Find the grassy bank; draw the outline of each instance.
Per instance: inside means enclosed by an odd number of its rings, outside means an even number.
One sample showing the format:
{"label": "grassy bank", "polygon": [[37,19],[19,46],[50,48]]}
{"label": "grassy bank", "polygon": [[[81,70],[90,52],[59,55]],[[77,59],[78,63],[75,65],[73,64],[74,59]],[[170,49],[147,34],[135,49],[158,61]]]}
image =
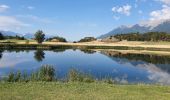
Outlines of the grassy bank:
{"label": "grassy bank", "polygon": [[97,41],[87,42],[74,43],[68,42],[69,43],[61,42],[43,42],[43,44],[38,44],[34,41],[36,40],[29,40],[29,42],[25,40],[2,40],[4,41],[0,41],[0,48],[3,49],[51,49],[70,49],[74,48],[77,49],[108,49],[125,50],[140,50],[157,51],[170,51],[170,42],[149,42],[131,41],[123,41],[110,43]]}
{"label": "grassy bank", "polygon": [[49,82],[34,82],[32,83],[0,83],[0,91],[1,89],[0,95],[0,99],[3,100],[55,100],[59,99],[60,100],[169,100],[170,96],[170,87],[166,86],[146,85],[114,85],[103,83],[69,83]]}
{"label": "grassy bank", "polygon": [[88,44],[90,45],[78,44],[68,44],[70,43],[66,44],[68,43],[62,44],[23,44],[7,43],[2,43],[4,44],[0,44],[0,49],[42,49],[46,50],[57,49],[109,49],[124,50],[141,50],[156,51],[170,51],[170,48],[166,47],[168,48],[154,47],[142,47],[137,45],[137,46],[129,46],[123,45],[124,46],[119,45],[121,46],[113,45],[114,46],[110,45],[92,45]]}

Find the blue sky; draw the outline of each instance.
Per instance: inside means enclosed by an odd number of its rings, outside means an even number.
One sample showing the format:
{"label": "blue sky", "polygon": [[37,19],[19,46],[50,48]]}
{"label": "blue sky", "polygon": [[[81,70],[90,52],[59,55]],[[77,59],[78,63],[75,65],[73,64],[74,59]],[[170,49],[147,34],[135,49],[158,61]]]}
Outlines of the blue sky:
{"label": "blue sky", "polygon": [[104,34],[121,25],[132,25],[138,23],[144,23],[149,25],[157,23],[156,19],[157,20],[164,20],[170,18],[169,13],[170,15],[170,0],[0,0],[0,30],[8,30],[21,33],[35,33],[38,29],[42,29],[46,34],[63,36],[69,40],[77,40],[86,36],[94,36],[96,37],[102,34]]}

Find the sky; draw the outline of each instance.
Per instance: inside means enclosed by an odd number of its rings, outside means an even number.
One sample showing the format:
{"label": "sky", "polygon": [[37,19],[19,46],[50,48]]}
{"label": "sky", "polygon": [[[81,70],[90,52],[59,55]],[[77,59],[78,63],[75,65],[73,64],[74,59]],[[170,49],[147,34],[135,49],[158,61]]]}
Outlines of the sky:
{"label": "sky", "polygon": [[0,0],[0,30],[5,30],[12,31],[20,33],[35,33],[38,29],[43,30],[45,34],[57,36],[56,35],[65,37],[69,40],[78,40],[81,38],[88,36],[92,36],[97,37],[110,31],[119,26],[124,25],[130,26],[135,24],[148,25],[153,26],[165,20],[170,19],[170,0]]}

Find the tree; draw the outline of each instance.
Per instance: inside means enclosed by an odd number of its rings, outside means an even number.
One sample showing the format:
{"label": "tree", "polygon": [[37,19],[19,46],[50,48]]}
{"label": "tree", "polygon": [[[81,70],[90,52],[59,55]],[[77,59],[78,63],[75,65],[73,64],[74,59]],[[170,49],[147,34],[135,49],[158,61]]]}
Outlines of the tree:
{"label": "tree", "polygon": [[35,39],[38,43],[42,43],[45,39],[45,35],[42,30],[38,30],[35,34]]}
{"label": "tree", "polygon": [[3,40],[4,38],[3,34],[1,32],[0,34],[0,40]]}
{"label": "tree", "polygon": [[82,39],[78,42],[89,42],[97,40],[96,38],[92,37],[86,37]]}
{"label": "tree", "polygon": [[67,40],[66,39],[62,37],[57,36],[55,37],[54,37],[46,39],[46,41],[52,41],[63,42],[67,42]]}

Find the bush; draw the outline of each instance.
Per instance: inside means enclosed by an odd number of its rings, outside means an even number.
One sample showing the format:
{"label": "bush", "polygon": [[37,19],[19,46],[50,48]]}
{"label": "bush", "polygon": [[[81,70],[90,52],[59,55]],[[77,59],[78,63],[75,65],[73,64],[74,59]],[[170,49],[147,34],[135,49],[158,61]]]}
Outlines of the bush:
{"label": "bush", "polygon": [[43,65],[38,72],[39,78],[41,81],[53,81],[55,78],[55,68],[54,70],[53,66],[49,65]]}
{"label": "bush", "polygon": [[10,82],[14,82],[15,80],[15,75],[12,71],[8,76],[8,77],[7,81]]}
{"label": "bush", "polygon": [[78,42],[89,42],[97,40],[96,38],[92,37],[86,37],[82,39]]}
{"label": "bush", "polygon": [[91,83],[89,82],[94,82],[93,76],[92,78],[91,75],[85,74],[81,72],[77,71],[79,70],[74,69],[70,69],[68,73],[68,81],[73,82],[86,82]]}
{"label": "bush", "polygon": [[16,74],[15,78],[15,82],[17,82],[21,81],[21,72],[19,70]]}
{"label": "bush", "polygon": [[62,37],[56,36],[57,37],[48,38],[46,41],[59,42],[67,42],[67,40],[66,39]]}

